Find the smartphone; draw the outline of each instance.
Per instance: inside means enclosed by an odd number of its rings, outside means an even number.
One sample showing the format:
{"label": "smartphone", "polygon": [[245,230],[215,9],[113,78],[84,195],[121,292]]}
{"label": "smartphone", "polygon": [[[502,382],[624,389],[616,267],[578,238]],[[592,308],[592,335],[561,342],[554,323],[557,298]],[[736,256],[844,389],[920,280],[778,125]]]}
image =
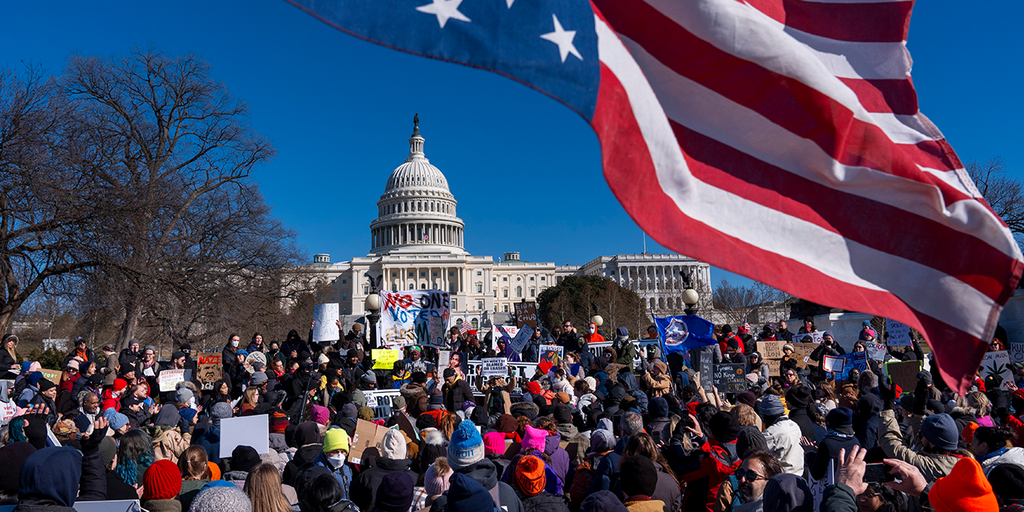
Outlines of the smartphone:
{"label": "smartphone", "polygon": [[870,463],[866,465],[864,477],[864,482],[875,483],[890,482],[895,480],[895,475],[890,473],[890,467],[883,463]]}

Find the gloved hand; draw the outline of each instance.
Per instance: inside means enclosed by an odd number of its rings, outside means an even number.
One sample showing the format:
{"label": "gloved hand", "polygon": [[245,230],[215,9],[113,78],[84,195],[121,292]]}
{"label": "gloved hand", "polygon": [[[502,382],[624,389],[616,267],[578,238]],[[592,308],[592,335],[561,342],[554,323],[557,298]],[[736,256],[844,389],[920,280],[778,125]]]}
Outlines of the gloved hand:
{"label": "gloved hand", "polygon": [[916,386],[912,414],[924,416],[927,403],[931,395],[929,388],[929,382],[923,378],[919,378]]}
{"label": "gloved hand", "polygon": [[883,410],[895,410],[895,391],[892,387],[887,385],[885,381],[888,380],[888,377],[879,378],[879,394],[883,401]]}

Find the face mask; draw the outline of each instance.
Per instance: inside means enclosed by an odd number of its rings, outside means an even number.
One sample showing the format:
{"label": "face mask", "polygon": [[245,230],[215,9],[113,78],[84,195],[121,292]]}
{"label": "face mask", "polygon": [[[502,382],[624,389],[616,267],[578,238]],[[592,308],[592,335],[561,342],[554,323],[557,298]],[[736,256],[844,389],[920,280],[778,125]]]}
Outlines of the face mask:
{"label": "face mask", "polygon": [[237,347],[239,345],[239,341],[231,341],[232,348],[233,347]]}
{"label": "face mask", "polygon": [[589,329],[588,330],[590,334],[595,334],[596,330],[596,329],[591,328]]}
{"label": "face mask", "polygon": [[334,468],[339,468],[343,466],[346,458],[346,454],[342,453],[332,456],[328,457],[329,461]]}

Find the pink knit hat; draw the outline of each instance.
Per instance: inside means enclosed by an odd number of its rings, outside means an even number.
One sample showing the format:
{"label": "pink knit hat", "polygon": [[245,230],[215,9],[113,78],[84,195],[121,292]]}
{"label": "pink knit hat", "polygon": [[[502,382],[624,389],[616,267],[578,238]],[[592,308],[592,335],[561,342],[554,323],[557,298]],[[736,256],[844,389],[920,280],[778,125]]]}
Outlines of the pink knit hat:
{"label": "pink knit hat", "polygon": [[522,450],[534,449],[539,451],[543,451],[545,447],[545,440],[549,433],[548,430],[538,429],[526,424],[526,431],[524,437],[523,435],[521,446]]}
{"label": "pink knit hat", "polygon": [[313,405],[311,411],[311,420],[312,420],[322,425],[328,425],[330,422],[330,411],[326,407],[315,405]]}
{"label": "pink knit hat", "polygon": [[485,451],[485,455],[494,454],[504,454],[506,449],[505,442],[506,434],[499,432],[490,432],[483,436]]}
{"label": "pink knit hat", "polygon": [[444,494],[449,488],[449,481],[450,477],[453,473],[452,469],[446,465],[439,471],[443,471],[443,475],[438,474],[437,464],[436,463],[429,466],[424,476],[424,489],[427,494],[431,496],[436,496]]}

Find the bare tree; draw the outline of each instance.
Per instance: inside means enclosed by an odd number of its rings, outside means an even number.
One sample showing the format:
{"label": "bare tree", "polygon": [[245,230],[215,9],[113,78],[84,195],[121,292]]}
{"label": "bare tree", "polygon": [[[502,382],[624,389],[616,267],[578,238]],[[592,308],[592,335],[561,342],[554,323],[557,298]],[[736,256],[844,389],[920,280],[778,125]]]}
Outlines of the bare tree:
{"label": "bare tree", "polygon": [[791,299],[789,295],[763,283],[755,282],[749,287],[733,285],[723,278],[714,291],[713,298],[715,313],[719,316],[723,323],[729,323],[735,326],[747,322],[759,323],[768,320],[774,321],[777,317],[786,315],[788,307],[786,303]]}
{"label": "bare tree", "polygon": [[1019,245],[1024,241],[1024,183],[1005,174],[1005,163],[1000,157],[996,157],[983,164],[973,161],[966,165],[966,169],[979,191],[997,215],[1001,217],[1013,234]]}

